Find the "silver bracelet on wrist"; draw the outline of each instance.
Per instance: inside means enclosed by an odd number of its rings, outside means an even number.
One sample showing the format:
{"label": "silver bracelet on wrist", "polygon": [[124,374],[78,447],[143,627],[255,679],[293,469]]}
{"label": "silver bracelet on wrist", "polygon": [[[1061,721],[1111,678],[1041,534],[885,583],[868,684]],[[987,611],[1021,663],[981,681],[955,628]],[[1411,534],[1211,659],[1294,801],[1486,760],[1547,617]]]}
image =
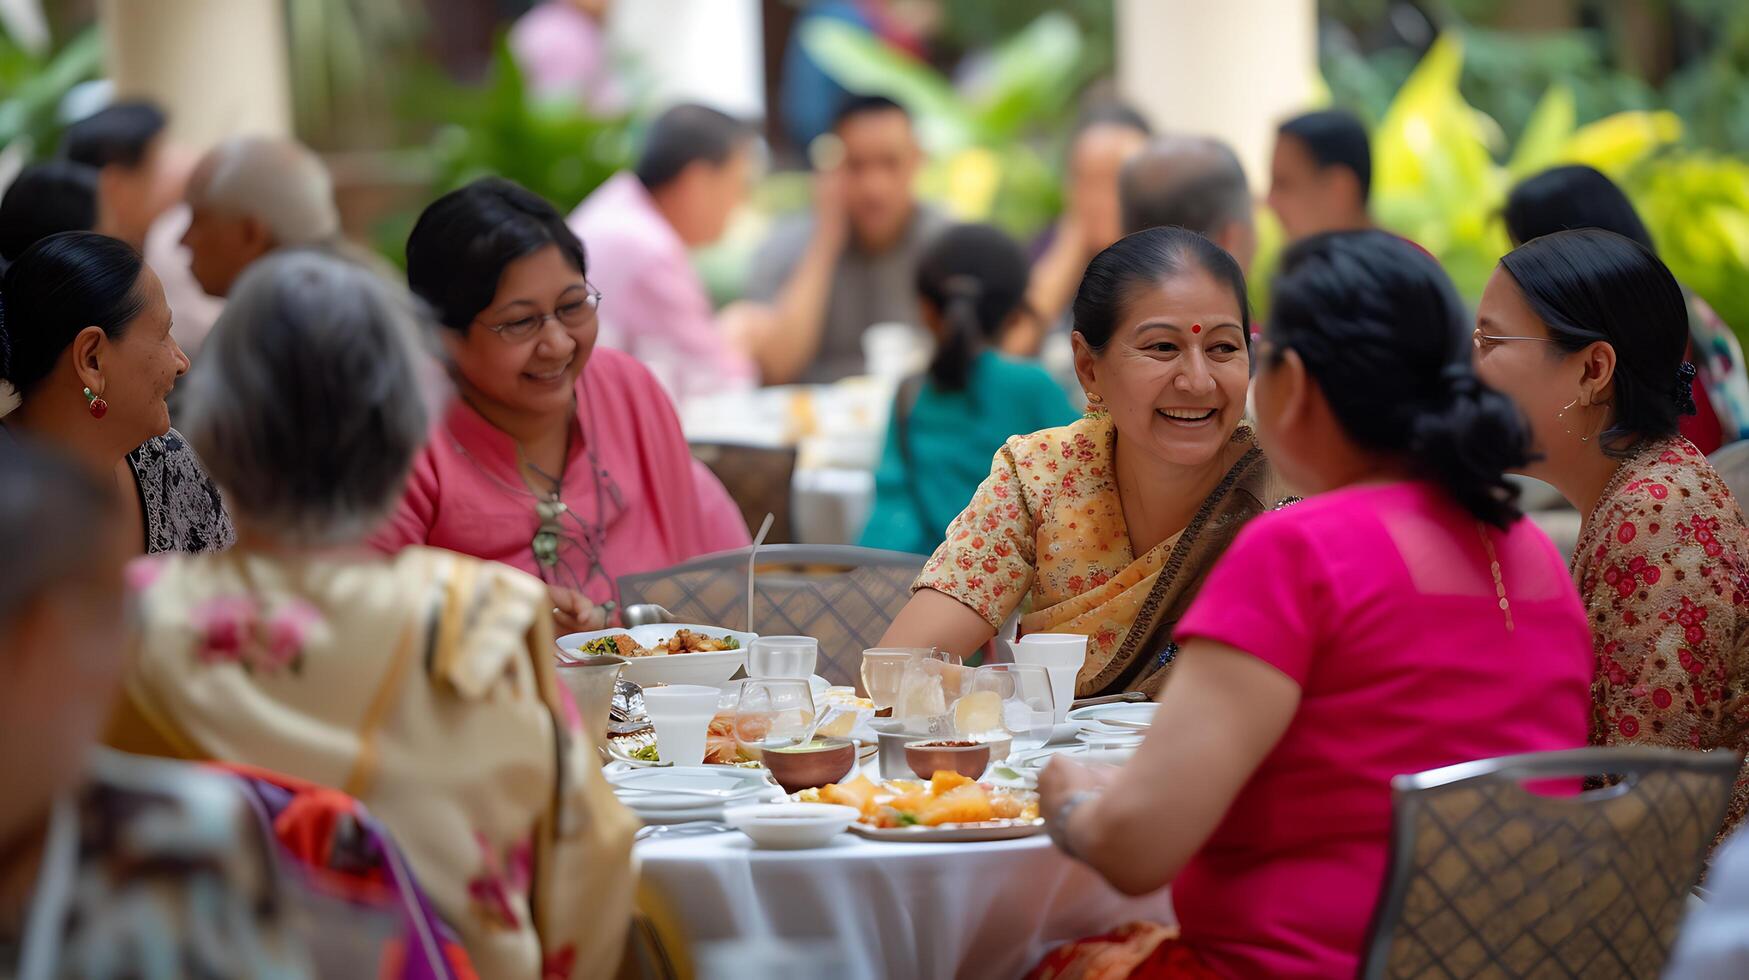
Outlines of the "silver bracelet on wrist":
{"label": "silver bracelet on wrist", "polygon": [[1069,836],[1069,821],[1075,809],[1084,803],[1099,796],[1103,790],[1097,789],[1081,789],[1070,794],[1047,819],[1047,833],[1057,848],[1069,857],[1079,860],[1080,856],[1073,849]]}

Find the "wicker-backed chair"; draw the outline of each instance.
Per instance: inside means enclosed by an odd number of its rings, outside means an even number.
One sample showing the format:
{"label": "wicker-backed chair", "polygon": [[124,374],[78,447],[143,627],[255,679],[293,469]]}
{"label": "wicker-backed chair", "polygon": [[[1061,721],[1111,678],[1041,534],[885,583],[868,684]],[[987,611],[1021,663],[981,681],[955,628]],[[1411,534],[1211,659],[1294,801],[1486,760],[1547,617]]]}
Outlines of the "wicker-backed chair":
{"label": "wicker-backed chair", "polygon": [[862,651],[875,645],[910,597],[912,584],[926,560],[925,556],[847,546],[790,544],[761,547],[759,554],[752,625],[747,624],[747,549],[708,555],[665,570],[622,576],[617,583],[623,604],[654,603],[666,607],[678,621],[745,629],[765,635],[806,635],[819,640],[817,672],[835,685],[858,686]]}
{"label": "wicker-backed chair", "polygon": [[694,457],[706,465],[723,485],[740,510],[749,528],[757,529],[767,514],[774,515],[773,525],[766,539],[769,544],[794,540],[791,512],[792,490],[797,454],[795,447],[778,448],[718,443],[693,443],[690,448]]}
{"label": "wicker-backed chair", "polygon": [[[1674,943],[1682,914],[1726,811],[1740,760],[1737,754],[1621,746],[1521,755],[1454,766],[1393,779],[1394,810],[1391,855],[1384,887],[1364,952],[1363,978],[1658,977]],[[1604,788],[1568,795],[1539,795],[1523,785],[1543,780],[1575,787],[1575,780],[1600,774],[1620,778]]]}

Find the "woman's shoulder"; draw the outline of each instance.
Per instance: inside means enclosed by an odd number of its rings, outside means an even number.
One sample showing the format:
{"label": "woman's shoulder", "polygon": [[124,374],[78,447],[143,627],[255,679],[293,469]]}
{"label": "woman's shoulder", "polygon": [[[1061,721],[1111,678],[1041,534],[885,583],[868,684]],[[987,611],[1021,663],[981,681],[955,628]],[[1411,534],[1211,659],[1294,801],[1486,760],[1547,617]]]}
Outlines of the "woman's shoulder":
{"label": "woman's shoulder", "polygon": [[590,353],[583,375],[589,384],[600,386],[635,397],[657,397],[666,402],[667,396],[652,372],[634,357],[620,350],[597,345]]}
{"label": "woman's shoulder", "polygon": [[1676,437],[1653,444],[1622,464],[1623,468],[1595,512],[1594,522],[1601,525],[1605,518],[1616,520],[1642,515],[1673,527],[1681,517],[1693,513],[1741,527],[1743,522],[1741,511],[1728,487],[1700,450],[1685,438]]}
{"label": "woman's shoulder", "polygon": [[1064,425],[1013,436],[1006,440],[1002,451],[1007,453],[1019,464],[1054,462],[1091,462],[1109,458],[1114,430],[1108,417],[1088,416]]}
{"label": "woman's shoulder", "polygon": [[131,452],[127,458],[135,477],[143,507],[150,552],[203,552],[224,550],[235,543],[235,532],[218,490],[198,456],[178,431],[171,427],[165,434],[152,438]]}

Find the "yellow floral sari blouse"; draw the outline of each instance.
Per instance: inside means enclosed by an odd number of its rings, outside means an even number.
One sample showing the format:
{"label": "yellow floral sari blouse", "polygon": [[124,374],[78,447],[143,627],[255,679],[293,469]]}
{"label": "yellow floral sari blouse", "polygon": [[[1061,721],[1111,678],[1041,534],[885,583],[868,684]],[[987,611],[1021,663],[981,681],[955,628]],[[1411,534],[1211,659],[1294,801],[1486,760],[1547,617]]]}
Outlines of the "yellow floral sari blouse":
{"label": "yellow floral sari blouse", "polygon": [[1020,619],[1021,633],[1064,632],[1089,636],[1088,657],[1077,684],[1078,697],[1120,690],[1156,691],[1176,651],[1169,634],[1213,564],[1246,521],[1285,497],[1247,427],[1234,433],[1229,456],[1235,461],[1186,529],[1140,556],[1133,554],[1113,471],[1116,431],[1108,417],[1100,416],[1010,439],[995,456],[989,476],[954,523],[913,587],[948,594],[980,615],[996,629],[1030,597],[1032,610]]}
{"label": "yellow floral sari blouse", "polygon": [[631,914],[633,878],[629,852],[638,821],[615,800],[573,706],[554,676],[551,608],[541,581],[506,566],[421,546],[389,558],[286,558],[245,552],[150,559],[135,566],[144,624],[108,740],[116,748],[144,754],[248,764],[341,790],[362,801],[394,836],[437,911],[459,935],[480,977],[559,978],[607,975],[617,962]]}

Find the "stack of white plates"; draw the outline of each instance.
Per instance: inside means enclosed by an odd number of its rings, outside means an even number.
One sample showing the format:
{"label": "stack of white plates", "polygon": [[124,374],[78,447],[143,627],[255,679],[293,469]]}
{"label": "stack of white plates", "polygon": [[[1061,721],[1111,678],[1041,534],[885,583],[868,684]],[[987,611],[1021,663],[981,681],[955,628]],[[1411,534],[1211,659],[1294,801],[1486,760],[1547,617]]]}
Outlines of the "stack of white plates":
{"label": "stack of white plates", "polygon": [[1115,703],[1085,707],[1070,711],[1067,716],[1069,721],[1079,723],[1084,733],[1142,735],[1151,727],[1157,707],[1156,703]]}
{"label": "stack of white plates", "polygon": [[618,798],[647,824],[667,824],[706,820],[722,820],[725,807],[772,801],[783,797],[782,790],[768,781],[766,771],[717,766],[632,769],[606,774]]}

